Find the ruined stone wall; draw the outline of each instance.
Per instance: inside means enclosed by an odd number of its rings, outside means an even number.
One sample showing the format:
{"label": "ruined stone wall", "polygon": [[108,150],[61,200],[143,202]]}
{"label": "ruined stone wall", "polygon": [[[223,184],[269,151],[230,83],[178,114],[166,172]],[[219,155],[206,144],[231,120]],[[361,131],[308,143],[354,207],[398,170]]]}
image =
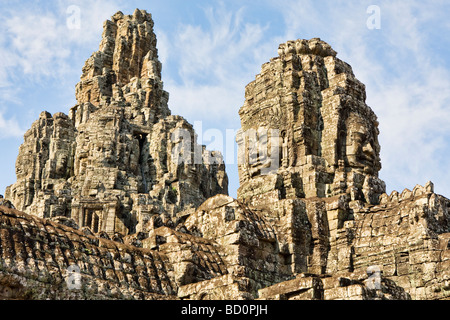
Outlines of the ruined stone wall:
{"label": "ruined stone wall", "polygon": [[[0,207],[0,299],[30,299],[35,300],[52,299],[170,299],[176,292],[177,288],[173,278],[172,266],[165,255],[146,249],[142,249],[86,234],[79,230],[48,220],[29,215],[4,207]],[[77,281],[72,274],[76,270],[80,276]]]}
{"label": "ruined stone wall", "polygon": [[[355,219],[346,223],[346,233],[352,235],[347,247],[351,249],[352,261],[352,269],[357,270],[364,270],[371,266],[376,267],[410,294],[413,299],[442,299],[450,296],[449,285],[449,255],[448,242],[450,235],[450,215],[448,211],[450,200],[434,193],[431,183],[423,187],[418,185],[411,191],[406,189],[400,194],[394,191],[389,197],[385,195],[381,198],[380,205],[369,208],[362,207],[353,209]],[[337,242],[342,241],[343,235],[337,238]],[[331,268],[330,273],[338,271]]]}

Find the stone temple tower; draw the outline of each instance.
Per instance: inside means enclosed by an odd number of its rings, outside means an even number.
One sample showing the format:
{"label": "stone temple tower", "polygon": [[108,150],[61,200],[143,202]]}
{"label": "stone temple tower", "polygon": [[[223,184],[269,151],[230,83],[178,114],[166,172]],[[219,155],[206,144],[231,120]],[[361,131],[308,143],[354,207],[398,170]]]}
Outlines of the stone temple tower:
{"label": "stone temple tower", "polygon": [[[293,272],[307,272],[323,273],[329,268],[328,257],[336,253],[337,233],[346,221],[354,219],[348,203],[355,203],[371,205],[378,204],[380,196],[385,193],[385,183],[377,177],[381,168],[378,124],[376,115],[366,104],[365,85],[356,79],[350,66],[336,57],[336,52],[326,43],[317,38],[309,40],[300,39],[281,44],[278,50],[279,55],[263,65],[261,72],[245,89],[245,101],[239,112],[242,126],[236,137],[239,148],[238,166],[240,183],[238,199],[272,223],[278,236],[280,251]],[[351,269],[351,254],[347,247],[341,253],[342,265]]]}
{"label": "stone temple tower", "polygon": [[326,43],[317,38],[309,40],[289,41],[279,46],[278,56],[262,66],[262,70],[253,82],[247,85],[245,92],[245,102],[239,112],[242,126],[237,141],[240,147],[239,160],[240,187],[238,191],[238,198],[254,205],[286,199],[318,197],[323,198],[345,193],[350,194],[352,199],[375,204],[379,196],[385,192],[385,183],[378,178],[378,173],[381,168],[377,117],[365,102],[366,96],[364,84],[356,79],[350,66],[336,57],[336,52]]}
{"label": "stone temple tower", "polygon": [[208,151],[196,144],[196,137],[192,126],[180,116],[172,116],[168,107],[169,94],[164,90],[151,14],[137,9],[133,15],[125,15],[119,12],[104,23],[104,29],[99,49],[86,62],[82,72],[81,80],[76,87],[77,104],[70,109],[69,116],[62,113],[50,114],[45,111],[26,133],[16,163],[17,182],[8,188],[6,195],[18,209],[41,217],[50,218],[62,216],[72,218],[81,227],[87,226],[95,233],[99,232],[127,234],[139,231],[155,215],[165,213],[172,217],[185,210],[194,209],[208,198],[217,194],[227,194],[228,181],[220,154]]}

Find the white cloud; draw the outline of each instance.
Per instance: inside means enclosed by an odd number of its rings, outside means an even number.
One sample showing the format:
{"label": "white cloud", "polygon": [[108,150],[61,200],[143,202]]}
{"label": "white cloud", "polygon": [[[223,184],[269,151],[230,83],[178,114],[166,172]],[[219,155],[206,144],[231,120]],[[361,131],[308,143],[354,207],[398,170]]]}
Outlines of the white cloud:
{"label": "white cloud", "polygon": [[61,29],[56,18],[51,14],[44,16],[32,13],[24,13],[24,14],[7,19],[4,23],[11,42],[10,45],[13,52],[17,54],[16,58],[23,71],[27,75],[35,74],[47,76],[55,72],[55,66],[59,67],[70,54],[70,50],[64,44],[64,37],[61,36]]}
{"label": "white cloud", "polygon": [[[259,73],[262,63],[266,62],[276,50],[276,43],[267,44],[274,39],[264,37],[268,25],[246,22],[247,9],[241,8],[236,11],[228,10],[222,2],[217,8],[207,7],[204,12],[207,24],[179,24],[175,33],[165,32],[162,37],[158,37],[158,45],[161,59],[164,63],[163,68],[163,79],[165,83],[165,89],[170,93],[169,106],[173,114],[180,114],[190,122],[203,121],[203,130],[216,129],[221,131],[225,140],[231,139],[226,133],[226,129],[236,129],[240,127],[240,122],[238,111],[243,104],[245,87]],[[227,168],[229,175],[229,190],[234,196],[238,187],[238,177],[234,166],[230,164]],[[221,150],[228,162],[230,155],[225,150]],[[223,141],[225,145],[235,142],[233,137],[233,141]]]}
{"label": "white cloud", "polygon": [[435,74],[440,72],[436,72],[431,65],[426,70],[419,71],[417,75],[420,81],[408,82],[408,77],[402,77],[376,95],[372,100],[375,105],[379,106],[382,150],[382,158],[384,166],[383,176],[392,180],[396,185],[411,188],[416,183],[424,183],[429,180],[433,180],[438,188],[450,194],[449,174],[446,169],[450,164],[448,158],[450,145],[447,139],[450,135],[450,126],[448,120],[450,116],[450,95],[447,89],[442,89],[442,85],[450,86],[450,72],[445,76]]}
{"label": "white cloud", "polygon": [[[411,188],[416,184],[423,184],[430,180],[435,181],[436,189],[445,194],[450,195],[450,174],[446,169],[450,164],[449,155],[450,143],[447,139],[450,135],[450,125],[448,121],[450,117],[450,71],[438,63],[439,52],[433,52],[428,42],[432,39],[423,31],[431,16],[439,16],[439,8],[423,6],[419,2],[401,3],[387,3],[382,6],[382,12],[385,22],[383,26],[385,50],[389,50],[383,57],[389,57],[388,61],[379,60],[375,62],[380,69],[378,85],[373,84],[369,74],[365,74],[370,103],[376,108],[380,121],[383,170],[382,177],[390,180],[396,189]],[[435,27],[439,26],[439,21],[435,20]],[[375,90],[370,89],[372,85]]]}
{"label": "white cloud", "polygon": [[21,129],[18,123],[15,118],[7,119],[5,119],[4,114],[4,113],[0,111],[0,140],[2,140],[8,138],[15,138],[22,137],[25,131]]}
{"label": "white cloud", "polygon": [[161,30],[159,30],[155,28],[155,32],[157,39],[157,44],[158,56],[160,63],[161,61],[163,72],[164,72],[166,64],[170,56],[170,52],[171,44],[169,39],[167,33]]}
{"label": "white cloud", "polygon": [[258,45],[262,39],[264,34],[264,27],[256,24],[244,23],[243,19],[244,9],[241,9],[234,13],[229,11],[222,5],[216,10],[209,8],[204,11],[209,24],[206,29],[198,25],[181,25],[175,42],[175,48],[179,53],[180,73],[184,82],[188,82],[192,79],[211,78],[215,81],[221,83],[230,79],[230,75],[244,67],[246,59],[252,58]]}
{"label": "white cloud", "polygon": [[[79,45],[94,45],[96,48],[99,45],[103,28],[103,24],[105,20],[110,19],[112,15],[121,10],[124,5],[124,1],[118,0],[99,0],[95,1],[85,0],[59,0],[59,12],[64,18],[64,26],[66,35],[69,37],[69,40]],[[80,17],[79,29],[75,28],[67,28],[67,21],[71,22],[73,18],[77,18],[78,12]],[[76,11],[69,9],[72,8],[79,9]],[[124,14],[132,14],[132,12],[128,13],[124,11]]]}
{"label": "white cloud", "polygon": [[[59,1],[54,8],[50,11],[37,4],[27,6],[26,8],[18,6],[4,10],[1,15],[0,26],[3,30],[1,55],[7,58],[7,63],[3,63],[0,67],[0,84],[5,85],[11,83],[18,75],[11,75],[10,67],[15,67],[15,73],[20,72],[33,79],[39,79],[43,77],[64,77],[67,73],[80,72],[79,67],[73,65],[73,55],[84,47],[92,47],[96,49],[101,38],[102,22],[115,12],[115,2],[107,1],[93,1]],[[66,10],[71,4],[79,8],[80,18],[79,29],[69,28],[67,22],[71,17],[71,13]]]}
{"label": "white cloud", "polygon": [[211,124],[214,123],[222,128],[239,125],[238,110],[244,100],[242,86],[230,84],[226,85],[217,85],[213,86],[197,84],[190,84],[181,86],[176,84],[172,85],[168,84],[165,88],[170,94],[170,105],[173,114],[177,114],[187,118],[189,122],[198,121],[205,121]]}

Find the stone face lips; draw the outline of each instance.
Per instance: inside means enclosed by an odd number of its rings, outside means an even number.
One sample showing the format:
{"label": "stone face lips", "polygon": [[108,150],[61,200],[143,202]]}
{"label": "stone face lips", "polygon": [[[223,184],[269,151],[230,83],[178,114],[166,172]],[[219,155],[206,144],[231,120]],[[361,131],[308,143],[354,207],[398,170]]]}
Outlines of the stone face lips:
{"label": "stone face lips", "polygon": [[152,215],[167,212],[173,215],[184,210],[197,207],[209,197],[219,193],[227,193],[228,182],[221,156],[218,152],[211,152],[196,144],[196,137],[192,126],[180,116],[171,116],[168,107],[168,93],[164,91],[161,79],[161,64],[158,59],[152,16],[144,11],[137,10],[130,16],[118,13],[105,23],[100,48],[86,61],[80,81],[76,87],[77,105],[70,109],[69,116],[62,113],[50,114],[45,111],[26,133],[16,163],[17,182],[8,188],[6,195],[20,210],[43,217],[65,216],[73,218],[80,227],[88,225],[95,233],[104,231],[111,235],[118,232],[124,235],[142,230],[144,224]]}

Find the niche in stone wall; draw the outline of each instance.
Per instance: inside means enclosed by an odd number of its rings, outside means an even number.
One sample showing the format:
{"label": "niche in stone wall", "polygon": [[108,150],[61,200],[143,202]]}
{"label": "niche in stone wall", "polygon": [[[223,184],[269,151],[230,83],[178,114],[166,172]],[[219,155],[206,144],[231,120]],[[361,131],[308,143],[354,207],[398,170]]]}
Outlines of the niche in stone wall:
{"label": "niche in stone wall", "polygon": [[145,146],[145,142],[146,144],[148,134],[140,132],[135,132],[133,135],[134,139],[138,142],[139,149],[138,164],[138,172],[137,174],[141,176],[142,180],[142,186],[140,186],[139,193],[147,193],[149,190],[149,183],[147,175],[148,168],[147,163],[148,157],[148,153],[144,152]]}
{"label": "niche in stone wall", "polygon": [[279,146],[279,166],[282,167],[288,167],[288,157],[289,159],[288,150],[288,142],[287,135],[286,131],[283,130],[280,135]]}
{"label": "niche in stone wall", "polygon": [[85,226],[90,228],[92,232],[97,233],[101,231],[102,211],[101,209],[85,209],[84,222],[84,226]]}

